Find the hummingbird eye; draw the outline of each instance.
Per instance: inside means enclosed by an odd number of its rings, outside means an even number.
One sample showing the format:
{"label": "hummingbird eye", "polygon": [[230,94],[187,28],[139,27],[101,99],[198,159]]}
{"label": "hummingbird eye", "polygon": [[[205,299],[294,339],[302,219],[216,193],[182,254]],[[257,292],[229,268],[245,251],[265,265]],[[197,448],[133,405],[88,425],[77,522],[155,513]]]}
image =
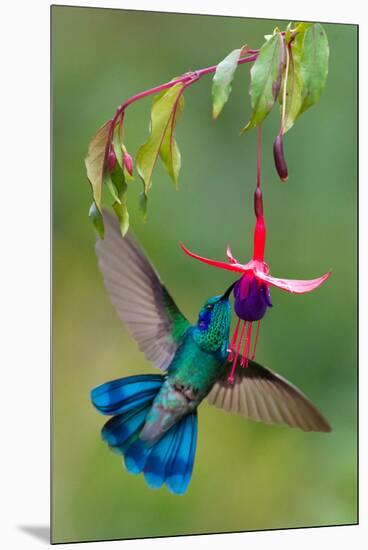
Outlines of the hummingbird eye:
{"label": "hummingbird eye", "polygon": [[208,304],[206,307],[207,310],[212,310],[214,306],[212,305],[214,304]]}

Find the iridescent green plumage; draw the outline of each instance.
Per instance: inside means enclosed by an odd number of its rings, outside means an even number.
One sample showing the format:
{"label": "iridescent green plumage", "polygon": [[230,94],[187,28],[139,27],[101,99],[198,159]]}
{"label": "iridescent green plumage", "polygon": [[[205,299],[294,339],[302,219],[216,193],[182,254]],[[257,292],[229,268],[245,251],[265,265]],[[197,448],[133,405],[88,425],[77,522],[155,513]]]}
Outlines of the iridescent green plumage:
{"label": "iridescent green plumage", "polygon": [[155,399],[151,410],[148,414],[141,437],[146,440],[154,440],[158,438],[183,416],[195,410],[210,391],[222,372],[227,356],[230,322],[230,308],[227,295],[213,297],[206,302],[200,312],[197,324],[192,327],[188,327],[177,350],[173,359],[168,368],[166,381]]}

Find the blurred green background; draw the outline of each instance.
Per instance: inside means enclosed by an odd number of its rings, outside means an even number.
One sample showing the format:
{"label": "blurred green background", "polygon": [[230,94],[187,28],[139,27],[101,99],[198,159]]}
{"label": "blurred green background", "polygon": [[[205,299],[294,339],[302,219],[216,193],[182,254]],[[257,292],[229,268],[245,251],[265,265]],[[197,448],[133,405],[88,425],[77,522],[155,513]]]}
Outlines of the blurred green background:
{"label": "blurred green background", "polygon": [[[286,185],[279,182],[273,165],[272,144],[279,126],[277,108],[265,122],[262,138],[262,176],[268,233],[266,258],[274,275],[292,278],[311,278],[333,269],[331,280],[312,294],[295,296],[272,289],[273,308],[263,321],[256,359],[294,382],[318,405],[333,427],[332,434],[312,434],[281,427],[265,426],[223,412],[204,403],[200,408],[198,446],[192,482],[186,495],[178,498],[165,489],[150,491],[142,476],[127,475],[120,461],[99,439],[103,420],[90,405],[89,389],[112,378],[153,371],[118,319],[104,289],[94,253],[95,234],[87,216],[91,198],[83,161],[90,138],[121,102],[133,94],[166,81],[180,73],[218,63],[229,51],[246,43],[256,49],[276,25],[284,29],[288,21],[282,21],[60,7],[52,7],[53,178],[53,542],[60,542],[353,523],[357,521],[356,383],[357,369],[356,205],[357,201],[356,85],[356,26],[325,24],[331,51],[328,84],[319,104],[301,117],[284,141],[290,176]],[[211,77],[205,77],[186,92],[186,105],[176,133],[183,160],[178,193],[160,165],[155,171],[147,224],[143,222],[137,206],[141,183],[137,180],[129,185],[131,224],[180,307],[194,321],[201,304],[207,297],[223,291],[233,280],[231,274],[191,261],[179,250],[178,241],[206,257],[224,259],[227,242],[237,258],[246,262],[251,256],[253,222],[252,197],[255,181],[256,131],[239,138],[239,129],[249,120],[249,66],[239,67],[230,100],[217,122],[211,120]],[[148,136],[150,98],[131,106],[126,117],[126,145],[132,154]]]}

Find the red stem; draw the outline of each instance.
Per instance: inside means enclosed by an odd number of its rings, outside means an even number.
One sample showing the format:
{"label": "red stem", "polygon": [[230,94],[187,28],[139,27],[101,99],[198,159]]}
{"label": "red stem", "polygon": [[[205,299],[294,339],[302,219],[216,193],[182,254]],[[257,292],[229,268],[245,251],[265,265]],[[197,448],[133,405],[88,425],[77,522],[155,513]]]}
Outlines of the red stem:
{"label": "red stem", "polygon": [[[192,72],[187,73],[178,78],[139,93],[129,98],[117,108],[116,112],[111,122],[108,143],[110,143],[112,138],[116,123],[127,107],[142,98],[158,93],[179,83],[183,83],[186,87],[192,84],[201,78],[202,76],[216,72],[217,65],[209,67]],[[238,65],[240,65],[249,62],[255,61],[258,55],[258,52],[250,56],[238,59]]]}
{"label": "red stem", "polygon": [[257,188],[260,188],[261,172],[261,163],[260,159],[261,151],[261,128],[262,127],[258,126],[257,145]]}

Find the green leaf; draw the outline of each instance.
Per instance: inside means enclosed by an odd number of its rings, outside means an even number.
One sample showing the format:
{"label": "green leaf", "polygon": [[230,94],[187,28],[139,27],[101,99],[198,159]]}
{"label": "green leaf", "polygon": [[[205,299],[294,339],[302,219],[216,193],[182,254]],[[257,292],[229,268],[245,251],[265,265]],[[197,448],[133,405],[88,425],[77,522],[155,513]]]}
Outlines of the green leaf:
{"label": "green leaf", "polygon": [[167,172],[174,182],[177,187],[178,184],[178,180],[181,164],[181,155],[176,141],[174,135],[177,121],[184,108],[184,96],[180,94],[179,99],[174,107],[167,129],[164,135],[160,149],[160,157]]}
{"label": "green leaf", "polygon": [[133,175],[129,174],[125,167],[123,168],[124,176],[126,181],[134,181],[135,179]]}
{"label": "green leaf", "polygon": [[213,117],[214,119],[218,117],[229,98],[233,86],[231,86],[241,53],[242,49],[236,49],[223,59],[217,66],[215,74],[213,78],[212,90],[213,106]]}
{"label": "green leaf", "polygon": [[118,190],[113,182],[110,174],[108,174],[105,180],[105,182],[112,196],[115,200],[116,201],[120,203],[119,193]]}
{"label": "green leaf", "polygon": [[85,159],[85,164],[88,178],[92,187],[93,198],[98,209],[101,209],[102,188],[104,176],[105,165],[105,153],[107,145],[111,123],[109,119],[98,131],[92,139],[89,145],[87,155]]}
{"label": "green leaf", "polygon": [[113,171],[109,172],[105,176],[104,181],[112,196],[114,200],[120,204],[121,202],[120,196],[125,194],[128,188],[125,179],[125,173],[121,166],[120,167],[120,163],[117,159]]}
{"label": "green leaf", "polygon": [[95,202],[93,202],[89,210],[89,216],[97,232],[101,239],[105,238],[104,237],[104,224],[102,215]]}
{"label": "green leaf", "polygon": [[147,196],[144,191],[140,193],[139,198],[139,207],[143,214],[145,221],[147,217],[147,203],[148,201]]}
{"label": "green leaf", "polygon": [[300,65],[301,75],[303,83],[303,102],[300,111],[301,114],[316,103],[317,103],[324,89],[326,83],[328,71],[329,48],[326,34],[321,24],[317,23],[312,25],[305,30],[301,54]]}
{"label": "green leaf", "polygon": [[296,34],[299,33],[304,33],[306,29],[313,25],[311,24],[313,23],[299,22],[301,23],[297,23],[295,28],[294,31]]}
{"label": "green leaf", "polygon": [[[154,99],[151,111],[151,116],[150,135],[148,141],[139,148],[136,159],[136,167],[144,185],[144,195],[146,196],[152,184],[152,175],[166,132],[169,128],[173,113],[178,103],[184,87],[182,83],[178,83],[162,93]],[[176,156],[176,167],[173,162],[172,166],[173,174],[177,173],[178,167]]]}
{"label": "green leaf", "polygon": [[125,236],[129,228],[129,215],[126,203],[126,196],[123,197],[122,196],[120,202],[115,202],[112,206],[119,220],[120,230],[123,237]]}
{"label": "green leaf", "polygon": [[121,166],[122,166],[123,162],[123,155],[122,148],[119,137],[119,132],[115,130],[113,138],[114,151],[116,155],[116,157]]}
{"label": "green leaf", "polygon": [[260,125],[271,110],[275,101],[279,95],[283,70],[285,61],[285,49],[283,39],[281,34],[277,33],[264,44],[261,48],[258,56],[251,70],[251,83],[250,90],[252,110],[252,115],[250,120],[247,125],[243,128],[242,133]]}
{"label": "green leaf", "polygon": [[127,190],[127,186],[125,177],[125,173],[121,166],[118,160],[115,164],[114,170],[111,172],[110,177],[116,193],[117,193],[119,197],[125,194]]}
{"label": "green leaf", "polygon": [[[301,48],[301,40],[294,39],[289,48],[289,65],[286,83],[286,99],[285,114],[283,130],[284,135],[293,125],[299,115],[303,100],[303,82],[301,76],[300,60]],[[281,112],[283,108],[283,100],[284,94],[280,93]],[[285,84],[285,75],[284,80],[283,87]]]}
{"label": "green leaf", "polygon": [[285,39],[285,43],[288,44],[290,42],[291,34],[292,24],[290,21],[286,28],[284,39]]}
{"label": "green leaf", "polygon": [[112,206],[118,218],[122,236],[124,237],[129,227],[129,215],[127,207],[127,191],[128,187],[125,178],[124,170],[117,159],[113,172],[107,175],[105,181],[115,201]]}

